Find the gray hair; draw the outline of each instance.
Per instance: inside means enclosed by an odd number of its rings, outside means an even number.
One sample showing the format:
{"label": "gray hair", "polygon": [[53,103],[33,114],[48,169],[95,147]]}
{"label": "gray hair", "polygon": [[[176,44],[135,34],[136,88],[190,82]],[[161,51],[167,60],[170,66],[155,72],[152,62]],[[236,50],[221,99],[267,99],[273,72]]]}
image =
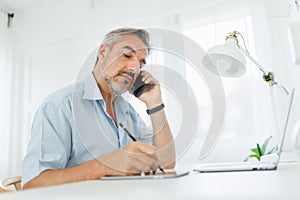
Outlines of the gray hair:
{"label": "gray hair", "polygon": [[102,44],[106,45],[111,49],[115,43],[121,40],[123,35],[130,35],[132,34],[138,37],[146,46],[148,50],[148,54],[150,52],[149,35],[149,34],[146,30],[142,29],[131,28],[129,27],[125,27],[123,28],[119,28],[111,31],[106,34],[103,39],[101,43]]}

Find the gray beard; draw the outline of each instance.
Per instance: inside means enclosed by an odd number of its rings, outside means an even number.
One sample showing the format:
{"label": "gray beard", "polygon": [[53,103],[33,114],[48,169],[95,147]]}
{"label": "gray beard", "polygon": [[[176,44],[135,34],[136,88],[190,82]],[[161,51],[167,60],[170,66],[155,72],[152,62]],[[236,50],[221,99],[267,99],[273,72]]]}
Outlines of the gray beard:
{"label": "gray beard", "polygon": [[114,96],[118,96],[126,92],[128,89],[121,86],[122,85],[117,84],[113,81],[113,77],[109,77],[109,76],[105,74],[105,66],[106,60],[104,60],[102,66],[101,65],[101,70],[100,72],[107,84],[110,89],[114,95]]}
{"label": "gray beard", "polygon": [[114,96],[118,96],[126,92],[127,90],[128,89],[121,86],[122,85],[117,84],[114,82],[112,77],[109,77],[105,75],[104,78],[108,86],[111,90],[114,95]]}

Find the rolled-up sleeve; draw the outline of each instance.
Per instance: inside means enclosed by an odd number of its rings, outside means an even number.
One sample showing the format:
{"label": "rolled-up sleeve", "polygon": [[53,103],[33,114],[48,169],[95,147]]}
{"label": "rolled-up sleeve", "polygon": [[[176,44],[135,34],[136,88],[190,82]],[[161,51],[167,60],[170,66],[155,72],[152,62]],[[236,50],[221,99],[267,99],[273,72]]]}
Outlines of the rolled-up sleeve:
{"label": "rolled-up sleeve", "polygon": [[72,132],[70,121],[64,112],[62,106],[58,106],[49,104],[45,104],[40,107],[36,113],[35,118],[33,122],[30,141],[28,146],[27,153],[22,163],[22,185],[24,185],[32,179],[39,175],[42,172],[48,169],[58,169],[65,168],[69,159],[71,153],[72,137],[71,130]]}
{"label": "rolled-up sleeve", "polygon": [[152,125],[150,122],[147,126],[146,124],[139,114],[134,110],[132,108],[131,113],[131,118],[133,123],[132,128],[133,132],[137,138],[138,141],[152,145],[153,145],[153,130]]}

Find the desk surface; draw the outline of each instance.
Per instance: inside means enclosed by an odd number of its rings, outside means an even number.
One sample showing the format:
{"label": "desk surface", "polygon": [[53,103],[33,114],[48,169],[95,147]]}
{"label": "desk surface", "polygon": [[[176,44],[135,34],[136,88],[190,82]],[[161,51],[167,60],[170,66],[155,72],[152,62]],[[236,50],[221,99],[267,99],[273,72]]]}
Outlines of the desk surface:
{"label": "desk surface", "polygon": [[[192,172],[189,176],[173,179],[156,180],[106,181],[88,181],[69,184],[51,187],[22,191],[6,194],[0,194],[0,199],[10,200],[15,199],[29,200],[42,199],[70,199],[74,200],[81,199],[147,199],[273,199],[300,199],[300,162],[292,163],[280,163],[278,169],[273,171],[228,172],[222,173],[196,173]],[[182,166],[191,170],[194,166]]]}

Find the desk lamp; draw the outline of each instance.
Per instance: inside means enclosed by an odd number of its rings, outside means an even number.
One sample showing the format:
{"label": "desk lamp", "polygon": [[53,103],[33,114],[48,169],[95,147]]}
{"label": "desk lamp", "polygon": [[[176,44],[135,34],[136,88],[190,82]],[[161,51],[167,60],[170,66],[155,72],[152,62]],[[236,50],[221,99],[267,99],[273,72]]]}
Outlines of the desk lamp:
{"label": "desk lamp", "polygon": [[[247,49],[244,38],[243,38],[242,34],[237,31],[232,31],[226,38],[226,43],[223,45],[218,45],[211,48],[207,51],[207,55],[204,57],[202,61],[205,67],[212,72],[225,77],[239,77],[243,75],[246,71],[246,61],[245,56],[254,63],[257,68],[263,73],[263,80],[270,86],[272,99],[272,103],[274,115],[275,125],[278,131],[277,113],[275,107],[273,88],[274,85],[278,85],[284,92],[287,96],[289,94],[288,90],[283,86],[277,83],[274,79],[274,73],[266,71],[256,60],[252,57]],[[239,38],[241,38],[243,42],[244,47],[239,44]]]}

